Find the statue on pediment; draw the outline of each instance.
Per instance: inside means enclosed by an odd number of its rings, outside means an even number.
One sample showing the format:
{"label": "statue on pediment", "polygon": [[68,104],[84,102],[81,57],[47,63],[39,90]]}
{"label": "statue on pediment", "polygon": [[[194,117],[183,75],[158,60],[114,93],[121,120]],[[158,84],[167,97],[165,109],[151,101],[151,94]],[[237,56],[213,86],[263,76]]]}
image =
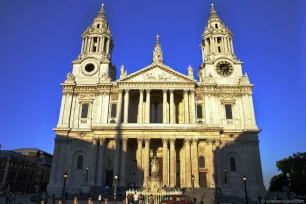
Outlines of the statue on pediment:
{"label": "statue on pediment", "polygon": [[75,79],[75,77],[70,71],[67,75],[67,81],[74,81]]}

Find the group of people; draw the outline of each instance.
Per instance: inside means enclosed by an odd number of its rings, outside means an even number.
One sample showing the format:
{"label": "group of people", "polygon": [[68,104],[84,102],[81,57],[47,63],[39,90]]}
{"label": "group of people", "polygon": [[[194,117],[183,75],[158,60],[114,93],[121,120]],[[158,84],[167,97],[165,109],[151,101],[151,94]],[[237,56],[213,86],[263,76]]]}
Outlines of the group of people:
{"label": "group of people", "polygon": [[5,200],[5,204],[10,204],[14,202],[18,197],[18,193],[7,192],[5,191],[1,191],[0,194],[0,200],[4,200],[3,199]]}
{"label": "group of people", "polygon": [[[135,195],[131,193],[130,192],[127,196],[127,204],[143,204],[145,203],[145,199],[143,195],[141,194],[138,195],[138,193],[135,193]],[[149,197],[149,200],[148,200],[150,204],[153,204],[154,202],[153,196],[151,194]]]}

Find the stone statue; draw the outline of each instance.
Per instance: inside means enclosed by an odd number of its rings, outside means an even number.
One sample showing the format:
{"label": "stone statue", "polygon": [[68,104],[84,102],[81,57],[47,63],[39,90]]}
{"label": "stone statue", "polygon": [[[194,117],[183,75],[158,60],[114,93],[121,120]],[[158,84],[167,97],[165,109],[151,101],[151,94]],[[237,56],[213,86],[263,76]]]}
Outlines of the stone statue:
{"label": "stone statue", "polygon": [[151,163],[151,175],[154,177],[158,175],[159,167],[159,163],[157,159],[156,160],[156,156],[155,155]]}
{"label": "stone statue", "polygon": [[75,77],[70,71],[67,75],[67,80],[70,81],[74,81],[75,79]]}

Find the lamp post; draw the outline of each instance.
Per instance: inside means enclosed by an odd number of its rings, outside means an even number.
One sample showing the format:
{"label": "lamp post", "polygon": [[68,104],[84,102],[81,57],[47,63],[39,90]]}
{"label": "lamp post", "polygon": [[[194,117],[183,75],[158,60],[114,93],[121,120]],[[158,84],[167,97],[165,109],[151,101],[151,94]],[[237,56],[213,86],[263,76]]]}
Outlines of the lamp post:
{"label": "lamp post", "polygon": [[286,175],[288,179],[288,195],[287,195],[289,199],[290,195],[290,175],[289,171]]}
{"label": "lamp post", "polygon": [[224,182],[226,185],[227,181],[227,170],[228,169],[224,168]]}
{"label": "lamp post", "polygon": [[243,178],[245,191],[245,196],[246,204],[248,204],[248,199],[247,192],[246,181],[247,179],[244,175]]}
{"label": "lamp post", "polygon": [[192,177],[192,185],[193,195],[193,199],[195,197],[194,190],[194,182],[195,178],[193,174]]}
{"label": "lamp post", "polygon": [[65,171],[64,176],[64,183],[62,196],[64,197],[65,193],[65,188],[67,176],[67,174]]}
{"label": "lamp post", "polygon": [[88,169],[90,168],[86,167],[86,178],[85,176],[86,183],[88,180]]}
{"label": "lamp post", "polygon": [[118,175],[116,174],[114,178],[115,178],[115,184],[114,188],[115,186],[114,193],[114,203],[116,203],[116,195],[117,187]]}

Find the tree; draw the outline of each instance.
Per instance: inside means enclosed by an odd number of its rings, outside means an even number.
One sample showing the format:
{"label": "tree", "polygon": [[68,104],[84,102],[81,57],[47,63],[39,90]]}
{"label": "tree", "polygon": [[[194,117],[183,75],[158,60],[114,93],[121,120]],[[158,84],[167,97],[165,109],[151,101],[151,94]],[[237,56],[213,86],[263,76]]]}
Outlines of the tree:
{"label": "tree", "polygon": [[271,180],[269,190],[273,191],[277,190],[282,189],[283,186],[288,186],[290,180],[289,190],[297,194],[301,195],[306,196],[306,152],[300,153],[298,152],[287,158],[285,158],[276,162],[276,167],[277,165],[278,170],[282,172],[282,174],[272,177]]}

